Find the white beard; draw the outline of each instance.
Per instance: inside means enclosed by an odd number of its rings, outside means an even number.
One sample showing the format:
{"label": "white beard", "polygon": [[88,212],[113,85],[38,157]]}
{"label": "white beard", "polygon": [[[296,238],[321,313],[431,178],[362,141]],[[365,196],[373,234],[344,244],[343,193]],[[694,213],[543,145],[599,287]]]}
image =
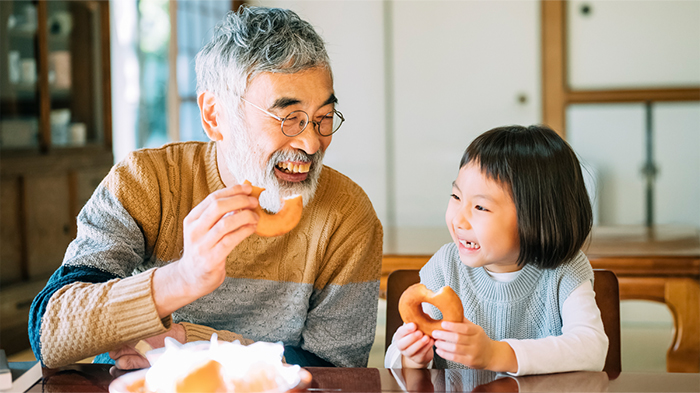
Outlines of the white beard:
{"label": "white beard", "polygon": [[[301,195],[304,207],[311,201],[317,188],[322,168],[322,162],[324,153],[321,149],[311,156],[301,150],[293,151],[275,151],[266,163],[262,153],[256,150],[249,133],[242,127],[236,127],[232,130],[230,142],[225,146],[224,159],[229,171],[240,184],[247,179],[254,185],[266,189],[259,197],[260,207],[272,213],[277,213],[282,207],[281,199]],[[279,180],[275,174],[275,165],[283,161],[311,161],[311,166],[306,180],[298,183]],[[313,132],[316,130],[310,129],[304,132]]]}

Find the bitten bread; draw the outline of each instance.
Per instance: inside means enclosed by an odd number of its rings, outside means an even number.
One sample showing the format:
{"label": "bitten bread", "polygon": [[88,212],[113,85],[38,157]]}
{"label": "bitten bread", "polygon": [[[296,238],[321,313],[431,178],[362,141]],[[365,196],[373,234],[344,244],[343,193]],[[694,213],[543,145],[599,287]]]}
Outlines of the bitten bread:
{"label": "bitten bread", "polygon": [[[281,210],[275,214],[268,214],[258,205],[255,210],[259,217],[257,228],[255,233],[261,236],[268,237],[280,236],[292,230],[297,225],[301,218],[303,206],[302,195],[285,200]],[[246,179],[244,184],[250,184],[253,189],[251,195],[256,198],[266,189],[254,186]]]}

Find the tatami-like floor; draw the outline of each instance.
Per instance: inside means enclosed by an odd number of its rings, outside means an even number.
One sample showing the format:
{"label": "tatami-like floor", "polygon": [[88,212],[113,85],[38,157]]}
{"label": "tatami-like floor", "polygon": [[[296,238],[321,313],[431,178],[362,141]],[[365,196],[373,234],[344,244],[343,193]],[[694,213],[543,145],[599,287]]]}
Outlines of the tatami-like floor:
{"label": "tatami-like floor", "polygon": [[[665,372],[665,354],[671,343],[673,335],[673,326],[672,317],[665,305],[643,301],[622,301],[621,306],[622,352],[622,363],[623,371],[632,372],[636,371],[655,372]],[[386,302],[380,298],[378,308],[378,316],[375,342],[370,354],[369,367],[383,368],[384,350],[384,338]],[[28,350],[8,357],[10,361],[22,361],[35,359],[32,352]]]}

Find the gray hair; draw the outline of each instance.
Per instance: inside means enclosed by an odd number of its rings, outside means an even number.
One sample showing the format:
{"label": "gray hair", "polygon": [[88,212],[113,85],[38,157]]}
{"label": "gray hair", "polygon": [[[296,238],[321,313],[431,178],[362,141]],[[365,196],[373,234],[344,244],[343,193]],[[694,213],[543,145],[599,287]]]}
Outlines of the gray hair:
{"label": "gray hair", "polygon": [[217,26],[211,41],[202,48],[195,58],[195,70],[197,77],[197,94],[208,91],[232,104],[234,110],[239,107],[240,99],[247,89],[249,83],[254,77],[263,72],[284,73],[293,73],[320,66],[331,72],[329,59],[323,40],[309,23],[303,20],[294,11],[277,8],[251,7],[244,6],[237,12],[229,12]]}

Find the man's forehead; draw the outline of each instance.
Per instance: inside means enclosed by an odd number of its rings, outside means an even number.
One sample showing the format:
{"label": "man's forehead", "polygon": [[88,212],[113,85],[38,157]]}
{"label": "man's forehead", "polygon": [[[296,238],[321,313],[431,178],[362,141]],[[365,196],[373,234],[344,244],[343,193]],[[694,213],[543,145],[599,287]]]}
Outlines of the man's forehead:
{"label": "man's forehead", "polygon": [[260,103],[266,106],[282,108],[298,104],[306,104],[331,103],[337,101],[333,91],[332,80],[328,71],[320,68],[316,68],[293,73],[276,73],[266,72],[259,74],[251,80],[248,91],[251,95],[258,96],[265,101]]}

